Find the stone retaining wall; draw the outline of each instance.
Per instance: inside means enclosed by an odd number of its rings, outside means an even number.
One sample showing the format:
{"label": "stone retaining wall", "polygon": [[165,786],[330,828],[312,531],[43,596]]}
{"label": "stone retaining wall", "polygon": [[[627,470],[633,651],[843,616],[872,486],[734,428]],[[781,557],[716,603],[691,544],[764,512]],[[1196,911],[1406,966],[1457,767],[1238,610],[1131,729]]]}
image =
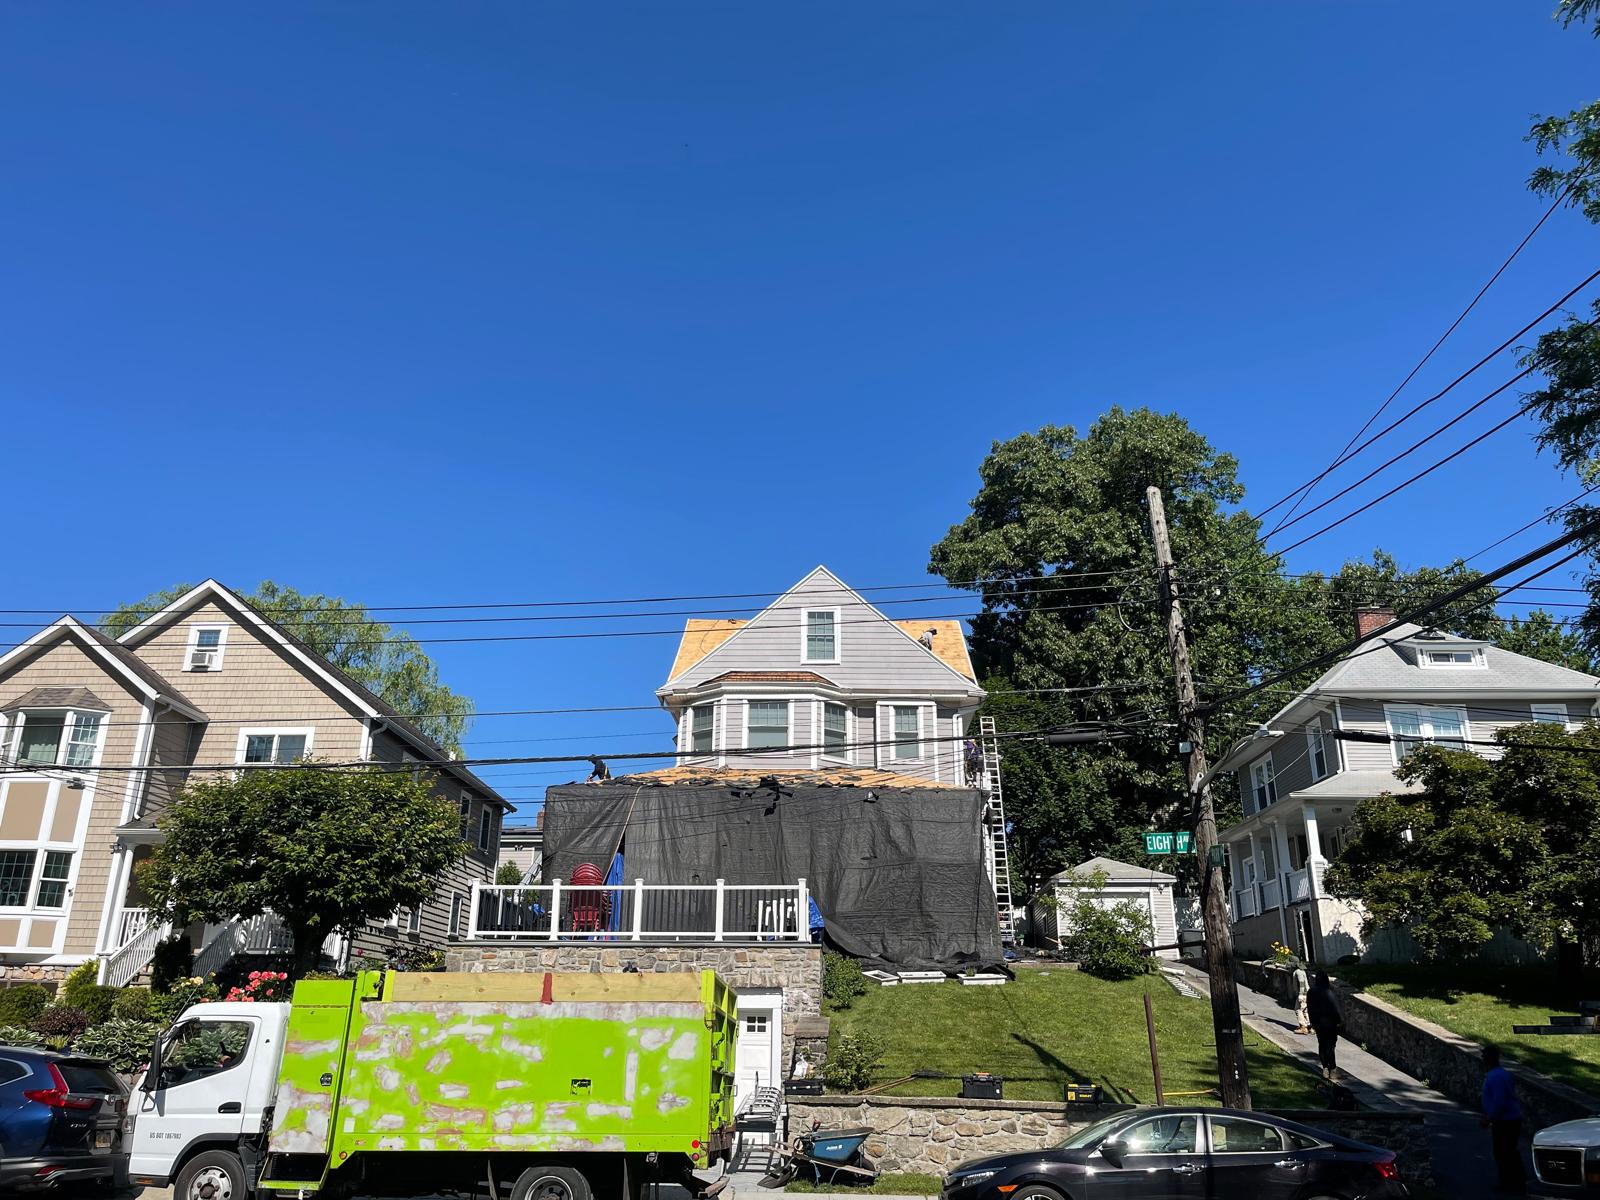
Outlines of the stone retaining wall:
{"label": "stone retaining wall", "polygon": [[[791,1138],[817,1121],[823,1127],[866,1126],[876,1131],[864,1148],[882,1172],[941,1174],[959,1162],[995,1154],[1054,1146],[1089,1123],[1130,1107],[1121,1105],[1086,1106],[1033,1102],[870,1096],[789,1097],[787,1130]],[[1336,1134],[1394,1150],[1404,1178],[1416,1187],[1432,1186],[1432,1170],[1423,1114],[1412,1112],[1381,1113],[1280,1110],[1275,1115]]]}
{"label": "stone retaining wall", "polygon": [[[1333,982],[1344,1013],[1345,1035],[1367,1050],[1476,1113],[1480,1107],[1483,1072],[1480,1045],[1337,980]],[[1600,1100],[1509,1059],[1504,1060],[1516,1079],[1518,1095],[1530,1130],[1600,1113]],[[1273,996],[1287,1007],[1293,1005],[1293,982],[1288,972],[1241,959],[1236,964],[1238,979],[1248,987]]]}
{"label": "stone retaining wall", "polygon": [[614,973],[631,969],[643,972],[682,972],[713,969],[735,989],[782,989],[783,1063],[787,1066],[792,1061],[795,1033],[801,1018],[821,1016],[822,984],[821,948],[813,944],[664,944],[542,943],[521,942],[453,944],[446,949],[446,970],[469,972],[501,971]]}

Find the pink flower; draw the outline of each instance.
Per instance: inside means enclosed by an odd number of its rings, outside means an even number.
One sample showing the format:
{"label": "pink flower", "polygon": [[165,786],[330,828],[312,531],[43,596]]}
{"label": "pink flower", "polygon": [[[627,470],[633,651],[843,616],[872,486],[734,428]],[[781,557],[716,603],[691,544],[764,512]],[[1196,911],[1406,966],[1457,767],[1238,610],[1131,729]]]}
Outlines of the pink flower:
{"label": "pink flower", "polygon": [[261,972],[257,971],[251,971],[248,977],[251,981],[258,980],[261,976]]}

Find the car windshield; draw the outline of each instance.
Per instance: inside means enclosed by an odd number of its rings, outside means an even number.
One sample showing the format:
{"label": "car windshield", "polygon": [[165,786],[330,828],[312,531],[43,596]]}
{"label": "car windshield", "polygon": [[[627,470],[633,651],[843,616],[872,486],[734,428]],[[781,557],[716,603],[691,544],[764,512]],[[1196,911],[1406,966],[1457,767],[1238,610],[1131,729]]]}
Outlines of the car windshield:
{"label": "car windshield", "polygon": [[1088,1148],[1096,1144],[1127,1117],[1127,1113],[1122,1113],[1115,1116],[1103,1119],[1081,1130],[1060,1144],[1058,1148],[1068,1150]]}

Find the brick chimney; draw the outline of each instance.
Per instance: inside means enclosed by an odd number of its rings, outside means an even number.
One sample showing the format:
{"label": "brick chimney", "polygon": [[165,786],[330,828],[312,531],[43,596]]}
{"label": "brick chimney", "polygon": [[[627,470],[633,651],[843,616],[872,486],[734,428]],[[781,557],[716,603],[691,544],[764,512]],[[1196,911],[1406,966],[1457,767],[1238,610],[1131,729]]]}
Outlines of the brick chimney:
{"label": "brick chimney", "polygon": [[1378,629],[1393,622],[1397,616],[1392,607],[1384,605],[1369,605],[1356,608],[1357,636],[1363,638],[1368,637]]}

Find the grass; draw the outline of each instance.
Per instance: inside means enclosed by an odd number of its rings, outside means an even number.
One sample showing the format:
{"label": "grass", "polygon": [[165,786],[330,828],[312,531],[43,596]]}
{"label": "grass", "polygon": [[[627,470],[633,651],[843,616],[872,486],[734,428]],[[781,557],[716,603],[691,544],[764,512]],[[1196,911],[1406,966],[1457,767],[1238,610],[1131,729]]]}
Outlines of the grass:
{"label": "grass", "polygon": [[918,1196],[930,1196],[939,1194],[942,1182],[939,1176],[913,1173],[883,1173],[871,1185],[864,1187],[858,1184],[824,1184],[818,1185],[806,1180],[797,1179],[787,1184],[785,1191],[795,1193],[821,1193],[844,1192],[863,1194]]}
{"label": "grass", "polygon": [[[919,1071],[935,1071],[948,1078],[914,1079],[885,1090],[886,1095],[957,1096],[962,1075],[984,1070],[1003,1076],[1006,1099],[1060,1101],[1067,1081],[1100,1084],[1107,1101],[1153,1103],[1155,1098],[1143,1010],[1146,990],[1152,998],[1166,1096],[1216,1087],[1215,1048],[1209,1004],[1180,994],[1157,975],[1111,983],[1071,970],[1027,970],[1005,986],[967,987],[952,983],[882,988],[874,985],[847,1010],[832,1014],[835,1035],[868,1031],[883,1040],[887,1051],[875,1083],[892,1081]],[[1318,1081],[1292,1058],[1246,1029],[1247,1056],[1254,1102],[1261,1107],[1321,1107]],[[1214,1095],[1183,1096],[1174,1102],[1218,1104]]]}
{"label": "grass", "polygon": [[1515,1024],[1545,1024],[1552,1013],[1576,1013],[1578,999],[1600,999],[1600,973],[1589,973],[1577,992],[1561,984],[1552,968],[1532,966],[1495,968],[1474,966],[1371,965],[1336,968],[1335,974],[1405,1011],[1431,1021],[1459,1035],[1481,1043],[1495,1043],[1518,1062],[1592,1094],[1600,1096],[1600,1035],[1578,1036],[1516,1035],[1511,1030]]}

